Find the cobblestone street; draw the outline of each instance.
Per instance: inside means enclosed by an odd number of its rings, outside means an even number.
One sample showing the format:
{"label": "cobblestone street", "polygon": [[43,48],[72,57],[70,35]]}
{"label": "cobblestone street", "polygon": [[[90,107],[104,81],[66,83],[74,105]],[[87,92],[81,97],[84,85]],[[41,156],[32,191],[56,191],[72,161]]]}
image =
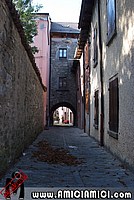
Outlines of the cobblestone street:
{"label": "cobblestone street", "polygon": [[134,199],[134,78],[134,0],[100,0],[96,1],[92,0],[55,1],[31,0],[0,0],[0,7],[0,119],[0,200],[8,199],[13,200],[21,199],[25,200],[40,199],[112,199]]}
{"label": "cobblestone street", "polygon": [[[78,128],[62,127],[51,127],[50,129],[45,131],[41,133],[31,146],[23,153],[23,155],[16,164],[12,167],[10,169],[0,183],[0,187],[4,186],[6,177],[11,177],[12,172],[20,169],[28,175],[28,179],[25,183],[25,186],[30,187],[45,187],[49,188],[56,187],[76,187],[105,188],[122,188],[126,189],[133,188],[134,184],[134,174],[127,169],[123,167],[122,163],[119,161],[108,152],[104,148],[99,146],[97,142],[84,133]],[[37,144],[41,141],[46,140],[52,147],[59,148],[63,148],[69,150],[70,154],[77,157],[82,162],[75,166],[68,166],[64,164],[53,164],[45,162],[37,161],[36,157],[31,156],[37,149]]]}

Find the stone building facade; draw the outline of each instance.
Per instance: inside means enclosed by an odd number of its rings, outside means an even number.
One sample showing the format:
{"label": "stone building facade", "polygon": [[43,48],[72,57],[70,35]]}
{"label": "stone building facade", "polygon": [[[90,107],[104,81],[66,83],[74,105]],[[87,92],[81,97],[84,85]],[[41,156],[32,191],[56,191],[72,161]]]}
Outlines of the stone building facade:
{"label": "stone building facade", "polygon": [[90,130],[90,135],[100,142],[101,145],[105,145],[109,150],[124,162],[133,168],[134,168],[134,147],[133,149],[134,141],[134,132],[133,134],[134,126],[134,107],[133,103],[134,95],[133,89],[134,89],[134,48],[134,0],[99,0],[93,1],[83,0],[80,15],[79,28],[81,28],[80,36],[80,40],[78,44],[78,49],[76,54],[76,58],[80,58],[83,53],[85,57],[84,51],[87,43],[90,45],[89,56],[90,88],[89,94],[90,98],[90,105],[89,109],[90,113],[89,127],[85,127]]}
{"label": "stone building facade", "polygon": [[76,105],[77,99],[76,94],[77,90],[76,85],[76,79],[75,75],[72,71],[73,60],[75,51],[77,44],[79,33],[78,29],[77,28],[77,24],[73,23],[58,23],[52,22],[51,27],[51,53],[50,51],[51,59],[51,69],[50,82],[51,80],[50,87],[50,121],[52,125],[53,115],[53,114],[56,109],[61,106],[67,107],[71,109],[74,115],[74,124],[78,123],[77,122],[77,114]]}
{"label": "stone building facade", "polygon": [[44,105],[43,103],[44,99],[45,87],[42,82],[40,75],[35,63],[34,58],[30,50],[30,47],[27,45],[22,27],[20,23],[18,15],[14,7],[10,1],[6,0],[1,0],[0,3],[0,164],[0,175],[2,175],[5,170],[15,158],[17,158],[23,151],[33,140],[44,128]]}

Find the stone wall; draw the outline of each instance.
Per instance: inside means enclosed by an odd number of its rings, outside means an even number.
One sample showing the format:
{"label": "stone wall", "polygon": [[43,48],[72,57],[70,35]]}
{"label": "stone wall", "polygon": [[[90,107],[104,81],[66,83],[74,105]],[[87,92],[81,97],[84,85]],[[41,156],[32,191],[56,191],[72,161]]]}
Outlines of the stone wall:
{"label": "stone wall", "polygon": [[[73,58],[75,51],[75,50],[77,43],[77,39],[73,38],[52,38],[51,41],[51,78],[50,101],[50,105],[51,111],[53,106],[57,105],[64,106],[68,106],[64,104],[66,103],[71,106],[70,108],[70,110],[72,106],[76,112],[76,79],[75,72],[74,74],[71,70],[73,63]],[[64,89],[59,89],[59,77],[67,77],[67,87]],[[67,48],[67,58],[59,58],[59,48]]]}
{"label": "stone wall", "polygon": [[0,169],[1,175],[8,165],[17,157],[21,154],[26,146],[31,143],[38,133],[43,130],[43,120],[44,108],[43,104],[44,94],[43,86],[37,69],[32,64],[30,57],[32,57],[22,43],[22,39],[23,39],[18,31],[18,29],[14,23],[12,14],[7,4],[8,1],[2,0],[0,2],[0,123],[0,164],[1,162]]}

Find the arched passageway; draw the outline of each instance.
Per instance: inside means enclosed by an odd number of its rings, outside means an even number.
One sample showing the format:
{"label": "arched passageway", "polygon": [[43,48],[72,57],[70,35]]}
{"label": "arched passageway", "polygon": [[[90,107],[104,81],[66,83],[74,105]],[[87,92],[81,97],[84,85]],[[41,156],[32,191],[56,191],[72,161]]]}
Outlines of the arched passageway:
{"label": "arched passageway", "polygon": [[64,126],[73,126],[74,122],[73,124],[74,117],[72,116],[74,115],[72,111],[67,107],[60,107],[56,109],[53,114],[53,125],[59,126],[57,125]]}
{"label": "arched passageway", "polygon": [[75,126],[76,124],[76,112],[72,105],[66,102],[62,102],[60,103],[59,103],[53,106],[50,111],[50,125],[65,125],[67,124],[71,126]]}

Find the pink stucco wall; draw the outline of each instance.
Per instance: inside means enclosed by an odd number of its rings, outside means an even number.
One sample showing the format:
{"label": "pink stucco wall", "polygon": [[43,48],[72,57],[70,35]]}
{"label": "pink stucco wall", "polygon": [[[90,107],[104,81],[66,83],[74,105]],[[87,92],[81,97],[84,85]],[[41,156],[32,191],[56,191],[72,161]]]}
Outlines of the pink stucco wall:
{"label": "pink stucco wall", "polygon": [[35,54],[35,60],[38,67],[40,71],[43,83],[47,88],[47,92],[44,93],[44,125],[46,125],[46,117],[48,116],[49,110],[48,112],[49,104],[49,69],[50,51],[50,29],[51,21],[48,13],[37,14],[37,22],[38,34],[39,35],[35,36],[33,45],[37,47],[39,51],[39,52]]}

